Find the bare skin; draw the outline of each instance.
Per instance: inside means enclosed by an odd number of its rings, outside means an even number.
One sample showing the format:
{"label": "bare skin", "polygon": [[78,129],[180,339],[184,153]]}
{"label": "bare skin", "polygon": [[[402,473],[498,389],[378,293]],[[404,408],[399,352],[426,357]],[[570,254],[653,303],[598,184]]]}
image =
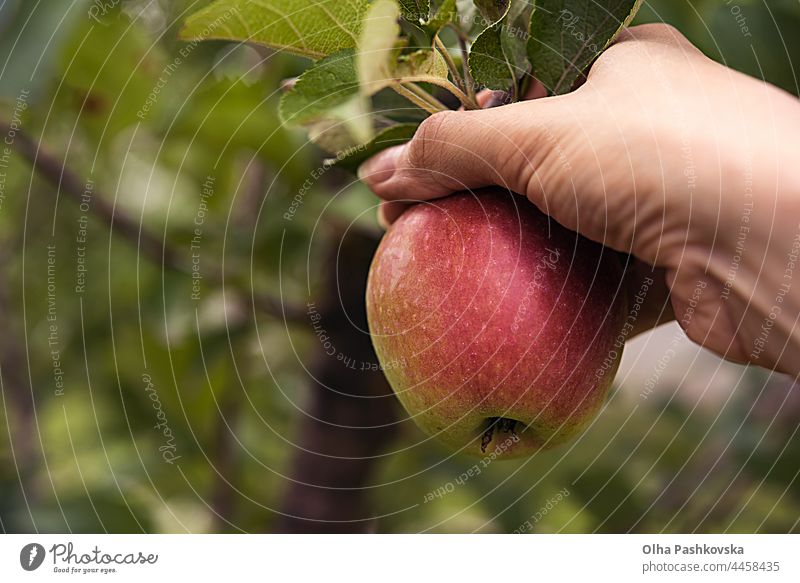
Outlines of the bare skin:
{"label": "bare skin", "polygon": [[639,259],[639,280],[646,271],[669,293],[648,292],[647,315],[640,324],[644,329],[674,316],[692,340],[733,361],[753,363],[795,376],[800,373],[800,103],[788,93],[711,61],[674,29],[665,25],[645,25],[626,30],[592,67],[584,85],[568,95],[541,99],[535,89],[528,101],[492,109],[437,114],[426,120],[410,143],[381,152],[362,166],[358,175],[384,202],[380,213],[385,225],[394,221],[411,202],[436,198],[464,189],[497,184],[524,195],[555,220],[589,238]]}

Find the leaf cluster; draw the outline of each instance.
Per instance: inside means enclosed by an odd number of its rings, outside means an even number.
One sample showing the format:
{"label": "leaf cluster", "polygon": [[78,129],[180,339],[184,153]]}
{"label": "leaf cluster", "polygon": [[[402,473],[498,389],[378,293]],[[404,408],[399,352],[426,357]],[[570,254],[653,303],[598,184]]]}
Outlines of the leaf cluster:
{"label": "leaf cluster", "polygon": [[[180,34],[185,40],[222,39],[258,44],[312,59],[312,63],[281,98],[280,115],[285,123],[305,127],[311,140],[335,156],[337,164],[412,137],[409,118],[419,119],[419,113],[431,114],[455,107],[478,109],[476,93],[483,88],[507,92],[512,102],[521,99],[529,82],[535,77],[552,95],[569,92],[583,72],[634,16],[642,0],[352,0],[218,0],[188,18]],[[407,108],[392,107],[391,92],[408,100]],[[380,139],[389,134],[393,140]]]}

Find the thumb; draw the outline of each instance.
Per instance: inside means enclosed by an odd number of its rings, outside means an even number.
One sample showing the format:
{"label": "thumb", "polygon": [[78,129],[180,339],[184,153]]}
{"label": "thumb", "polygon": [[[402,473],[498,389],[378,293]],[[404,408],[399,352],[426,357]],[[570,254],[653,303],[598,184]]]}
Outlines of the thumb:
{"label": "thumb", "polygon": [[359,168],[359,178],[380,197],[386,200],[426,200],[447,195],[456,191],[490,185],[499,185],[519,192],[527,158],[518,145],[519,141],[515,139],[520,130],[519,118],[515,121],[511,110],[522,115],[513,105],[493,109],[470,111],[447,111],[434,114],[422,123],[412,139],[406,144],[385,150],[370,159]]}

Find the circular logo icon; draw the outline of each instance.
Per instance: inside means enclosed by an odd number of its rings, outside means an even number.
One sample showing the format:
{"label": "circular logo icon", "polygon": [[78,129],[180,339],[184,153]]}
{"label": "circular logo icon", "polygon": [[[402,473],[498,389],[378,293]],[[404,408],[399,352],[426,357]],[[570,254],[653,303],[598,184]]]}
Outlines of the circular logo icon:
{"label": "circular logo icon", "polygon": [[45,550],[43,546],[37,543],[29,543],[23,547],[20,553],[20,563],[23,569],[27,571],[32,571],[41,566],[45,558]]}

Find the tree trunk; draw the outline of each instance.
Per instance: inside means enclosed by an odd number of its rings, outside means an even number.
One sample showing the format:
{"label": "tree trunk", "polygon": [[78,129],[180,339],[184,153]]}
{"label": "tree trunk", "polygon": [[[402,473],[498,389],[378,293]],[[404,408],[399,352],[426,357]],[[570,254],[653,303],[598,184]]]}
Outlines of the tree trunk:
{"label": "tree trunk", "polygon": [[378,243],[377,234],[350,229],[339,247],[334,237],[324,299],[309,308],[309,327],[318,316],[316,331],[324,330],[335,350],[333,355],[322,353],[312,371],[318,382],[312,381],[311,403],[307,414],[300,424],[299,445],[292,463],[291,478],[275,529],[279,532],[305,532],[328,533],[365,532],[376,529],[369,508],[369,484],[380,458],[397,432],[398,404],[379,368],[367,329],[365,301],[366,282],[369,265]]}

